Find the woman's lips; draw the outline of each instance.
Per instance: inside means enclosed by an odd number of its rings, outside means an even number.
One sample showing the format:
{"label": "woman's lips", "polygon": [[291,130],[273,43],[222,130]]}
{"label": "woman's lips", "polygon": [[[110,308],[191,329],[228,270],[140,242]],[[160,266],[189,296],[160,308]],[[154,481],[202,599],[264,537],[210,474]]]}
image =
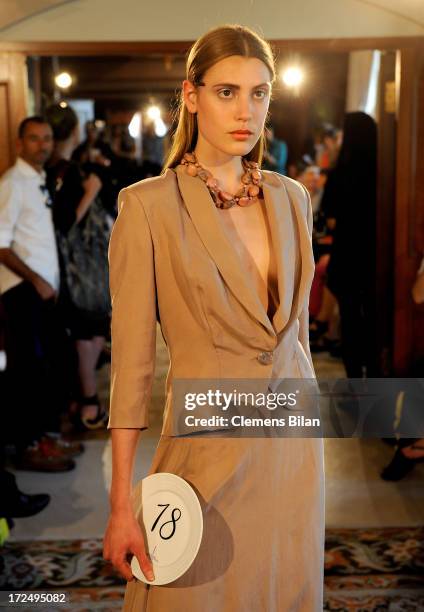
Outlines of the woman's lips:
{"label": "woman's lips", "polygon": [[245,140],[249,138],[252,134],[250,131],[233,131],[235,132],[230,132],[230,134],[234,139],[239,140]]}

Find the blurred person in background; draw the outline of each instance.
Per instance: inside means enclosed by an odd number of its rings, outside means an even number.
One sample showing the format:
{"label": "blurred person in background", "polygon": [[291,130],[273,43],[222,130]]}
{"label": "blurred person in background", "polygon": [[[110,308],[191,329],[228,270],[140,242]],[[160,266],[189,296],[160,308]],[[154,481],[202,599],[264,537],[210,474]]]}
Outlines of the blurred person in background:
{"label": "blurred person in background", "polygon": [[159,175],[164,161],[164,138],[157,135],[154,121],[152,120],[147,123],[143,123],[142,147],[143,151],[143,166],[142,170],[143,174],[143,178]]}
{"label": "blurred person in background", "polygon": [[375,280],[376,276],[376,213],[377,127],[373,118],[362,112],[351,112],[345,117],[343,142],[336,166],[329,173],[321,204],[328,221],[334,229],[330,259],[327,269],[327,286],[338,300],[341,322],[342,356],[348,377],[355,378],[378,376],[376,341],[375,343],[376,313]]}
{"label": "blurred person in background", "polygon": [[314,219],[313,236],[313,243],[314,257],[316,262],[313,281],[311,289],[309,308],[310,319],[309,332],[312,352],[328,351],[334,356],[339,356],[339,339],[338,334],[339,318],[336,297],[326,288],[326,274],[330,256],[332,237],[327,230],[325,215],[321,209],[321,202],[327,177],[327,172],[322,170],[317,166],[307,166],[298,179],[307,189],[310,195]]}
{"label": "blurred person in background", "polygon": [[307,166],[298,179],[307,189],[311,197],[312,210],[314,215],[320,210],[320,206],[325,184],[326,177],[323,173],[322,175],[319,166]]}
{"label": "blurred person in background", "polygon": [[84,174],[79,164],[71,159],[78,142],[78,120],[74,111],[68,106],[53,105],[47,109],[46,115],[54,134],[54,150],[47,169],[49,185],[53,196],[53,216],[58,238],[62,278],[60,300],[66,323],[76,349],[78,378],[74,386],[74,401],[71,408],[71,418],[78,429],[94,429],[105,426],[107,414],[97,394],[96,366],[109,332],[109,307],[106,296],[107,260],[108,226],[97,197],[103,184],[95,173]]}
{"label": "blurred person in background", "polygon": [[85,132],[86,136],[85,140],[76,147],[72,155],[72,159],[82,164],[89,162],[98,164],[105,167],[110,166],[113,153],[109,145],[106,144],[101,138],[101,131],[97,126],[95,121],[87,121],[85,125]]}
{"label": "blurred person in background", "polygon": [[273,126],[271,125],[265,128],[266,140],[267,145],[264,152],[262,167],[265,169],[272,170],[284,175],[287,174],[286,168],[288,156],[288,148],[286,142],[276,138]]}
{"label": "blurred person in background", "polygon": [[120,124],[114,124],[107,129],[110,134],[110,146],[113,156],[111,158],[113,163],[112,170],[114,178],[114,189],[118,191],[132,183],[142,179],[143,175],[142,169],[136,157],[136,145],[135,141],[130,135],[128,129],[128,125]]}
{"label": "blurred person in background", "polygon": [[335,167],[341,146],[342,142],[342,136],[343,132],[329,124],[325,124],[322,131],[320,144],[316,148],[316,157],[315,155],[316,164],[322,169],[329,169]]}
{"label": "blurred person in background", "polygon": [[5,381],[6,390],[2,403],[6,434],[10,434],[16,447],[16,468],[37,471],[66,471],[75,467],[72,457],[83,451],[81,445],[65,441],[61,436],[61,415],[67,408],[67,338],[56,303],[59,287],[59,266],[49,194],[46,185],[44,165],[53,150],[53,136],[51,128],[43,117],[35,116],[27,118],[20,124],[17,143],[18,158],[14,166],[5,173],[0,181],[0,289],[2,303],[6,314],[5,343],[7,362]]}
{"label": "blurred person in background", "polygon": [[119,179],[119,163],[117,163],[117,158],[108,144],[101,139],[101,131],[97,126],[95,121],[87,121],[85,125],[86,139],[76,147],[72,154],[71,159],[79,164],[82,170],[86,176],[93,174],[97,175],[101,182],[101,188],[99,192],[99,196],[105,208],[114,219],[116,216],[116,202],[118,193],[120,188]]}
{"label": "blurred person in background", "polygon": [[0,518],[12,519],[17,518],[22,518],[32,516],[42,511],[50,503],[50,495],[44,493],[28,495],[22,492],[18,487],[16,482],[16,478],[14,474],[0,467]]}

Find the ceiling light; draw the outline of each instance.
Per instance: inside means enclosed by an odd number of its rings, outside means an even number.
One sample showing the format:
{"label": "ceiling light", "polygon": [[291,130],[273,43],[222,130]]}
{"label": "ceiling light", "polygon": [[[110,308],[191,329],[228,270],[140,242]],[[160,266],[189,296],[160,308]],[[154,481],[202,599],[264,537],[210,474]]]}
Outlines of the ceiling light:
{"label": "ceiling light", "polygon": [[289,87],[298,87],[303,80],[304,76],[303,71],[297,67],[293,66],[288,68],[287,68],[282,72],[281,77],[284,83]]}
{"label": "ceiling light", "polygon": [[161,137],[165,136],[167,132],[167,128],[165,124],[161,118],[159,118],[155,120],[154,125],[155,133],[157,137]]}
{"label": "ceiling light", "polygon": [[150,119],[154,121],[155,120],[159,119],[161,115],[161,112],[158,106],[154,105],[151,105],[147,110],[147,114]]}
{"label": "ceiling light", "polygon": [[134,139],[139,137],[140,135],[141,123],[141,114],[140,112],[136,112],[133,116],[129,125],[128,128],[130,135]]}
{"label": "ceiling light", "polygon": [[70,74],[66,72],[62,72],[55,77],[55,82],[57,86],[61,89],[66,89],[70,87],[71,85],[73,80]]}

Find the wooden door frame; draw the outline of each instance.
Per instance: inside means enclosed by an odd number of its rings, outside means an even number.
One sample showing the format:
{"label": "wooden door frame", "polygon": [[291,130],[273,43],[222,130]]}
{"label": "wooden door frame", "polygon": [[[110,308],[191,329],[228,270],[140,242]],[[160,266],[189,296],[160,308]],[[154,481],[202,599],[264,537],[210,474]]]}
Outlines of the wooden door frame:
{"label": "wooden door frame", "polygon": [[19,124],[25,114],[27,105],[27,94],[26,79],[25,54],[17,52],[11,53],[8,52],[2,53],[0,49],[0,83],[5,94],[5,107],[3,107],[5,115],[5,121],[7,124],[6,133],[2,139],[2,144],[3,148],[0,163],[0,173],[2,173],[8,166],[12,164],[15,157],[16,136]]}
{"label": "wooden door frame", "polygon": [[[418,354],[424,354],[424,340],[414,327],[417,309],[411,298],[411,285],[421,253],[419,249],[424,249],[424,227],[415,228],[414,217],[418,210],[417,193],[424,193],[424,175],[417,171],[417,123],[420,111],[424,111],[424,101],[419,96],[419,77],[424,59],[424,37],[379,37],[373,38],[315,39],[270,40],[277,54],[288,50],[323,53],[346,52],[369,49],[397,50],[399,54],[398,71],[399,79],[397,125],[396,164],[396,192],[394,274],[394,304],[392,374],[402,375],[407,373],[414,357]],[[194,41],[167,41],[79,42],[0,42],[0,52],[44,56],[57,55],[61,56],[80,55],[85,56],[108,55],[135,55],[155,53],[186,53]],[[422,226],[424,214],[419,214],[418,218]]]}
{"label": "wooden door frame", "polygon": [[419,263],[424,251],[424,202],[419,200],[424,194],[424,170],[423,154],[418,151],[418,147],[424,146],[423,130],[419,128],[419,119],[424,113],[424,90],[422,86],[424,58],[424,46],[421,40],[419,45],[405,49],[401,52],[399,69],[401,74],[401,90],[399,94],[399,105],[397,139],[397,159],[396,202],[395,225],[396,230],[395,245],[394,277],[395,283],[395,300],[393,352],[394,359],[393,366],[396,374],[407,375],[413,362],[424,355],[424,335],[421,326],[423,322],[424,307],[414,305],[411,296],[411,289]]}

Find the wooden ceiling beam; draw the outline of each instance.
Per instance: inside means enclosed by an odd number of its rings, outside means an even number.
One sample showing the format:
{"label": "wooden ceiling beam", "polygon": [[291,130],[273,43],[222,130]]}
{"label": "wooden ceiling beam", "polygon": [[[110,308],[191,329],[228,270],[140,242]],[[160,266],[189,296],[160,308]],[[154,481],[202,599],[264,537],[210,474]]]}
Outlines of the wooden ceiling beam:
{"label": "wooden ceiling beam", "polygon": [[[185,54],[195,41],[129,41],[111,42],[107,41],[91,42],[64,42],[58,41],[42,42],[14,42],[0,41],[0,51],[18,52],[33,55],[48,56],[55,55],[70,56],[135,55],[157,53],[168,53]],[[423,37],[416,36],[410,37],[387,37],[312,39],[287,39],[283,40],[271,39],[270,41],[276,50],[312,51],[317,52],[345,52],[362,49],[391,49],[424,48]]]}

